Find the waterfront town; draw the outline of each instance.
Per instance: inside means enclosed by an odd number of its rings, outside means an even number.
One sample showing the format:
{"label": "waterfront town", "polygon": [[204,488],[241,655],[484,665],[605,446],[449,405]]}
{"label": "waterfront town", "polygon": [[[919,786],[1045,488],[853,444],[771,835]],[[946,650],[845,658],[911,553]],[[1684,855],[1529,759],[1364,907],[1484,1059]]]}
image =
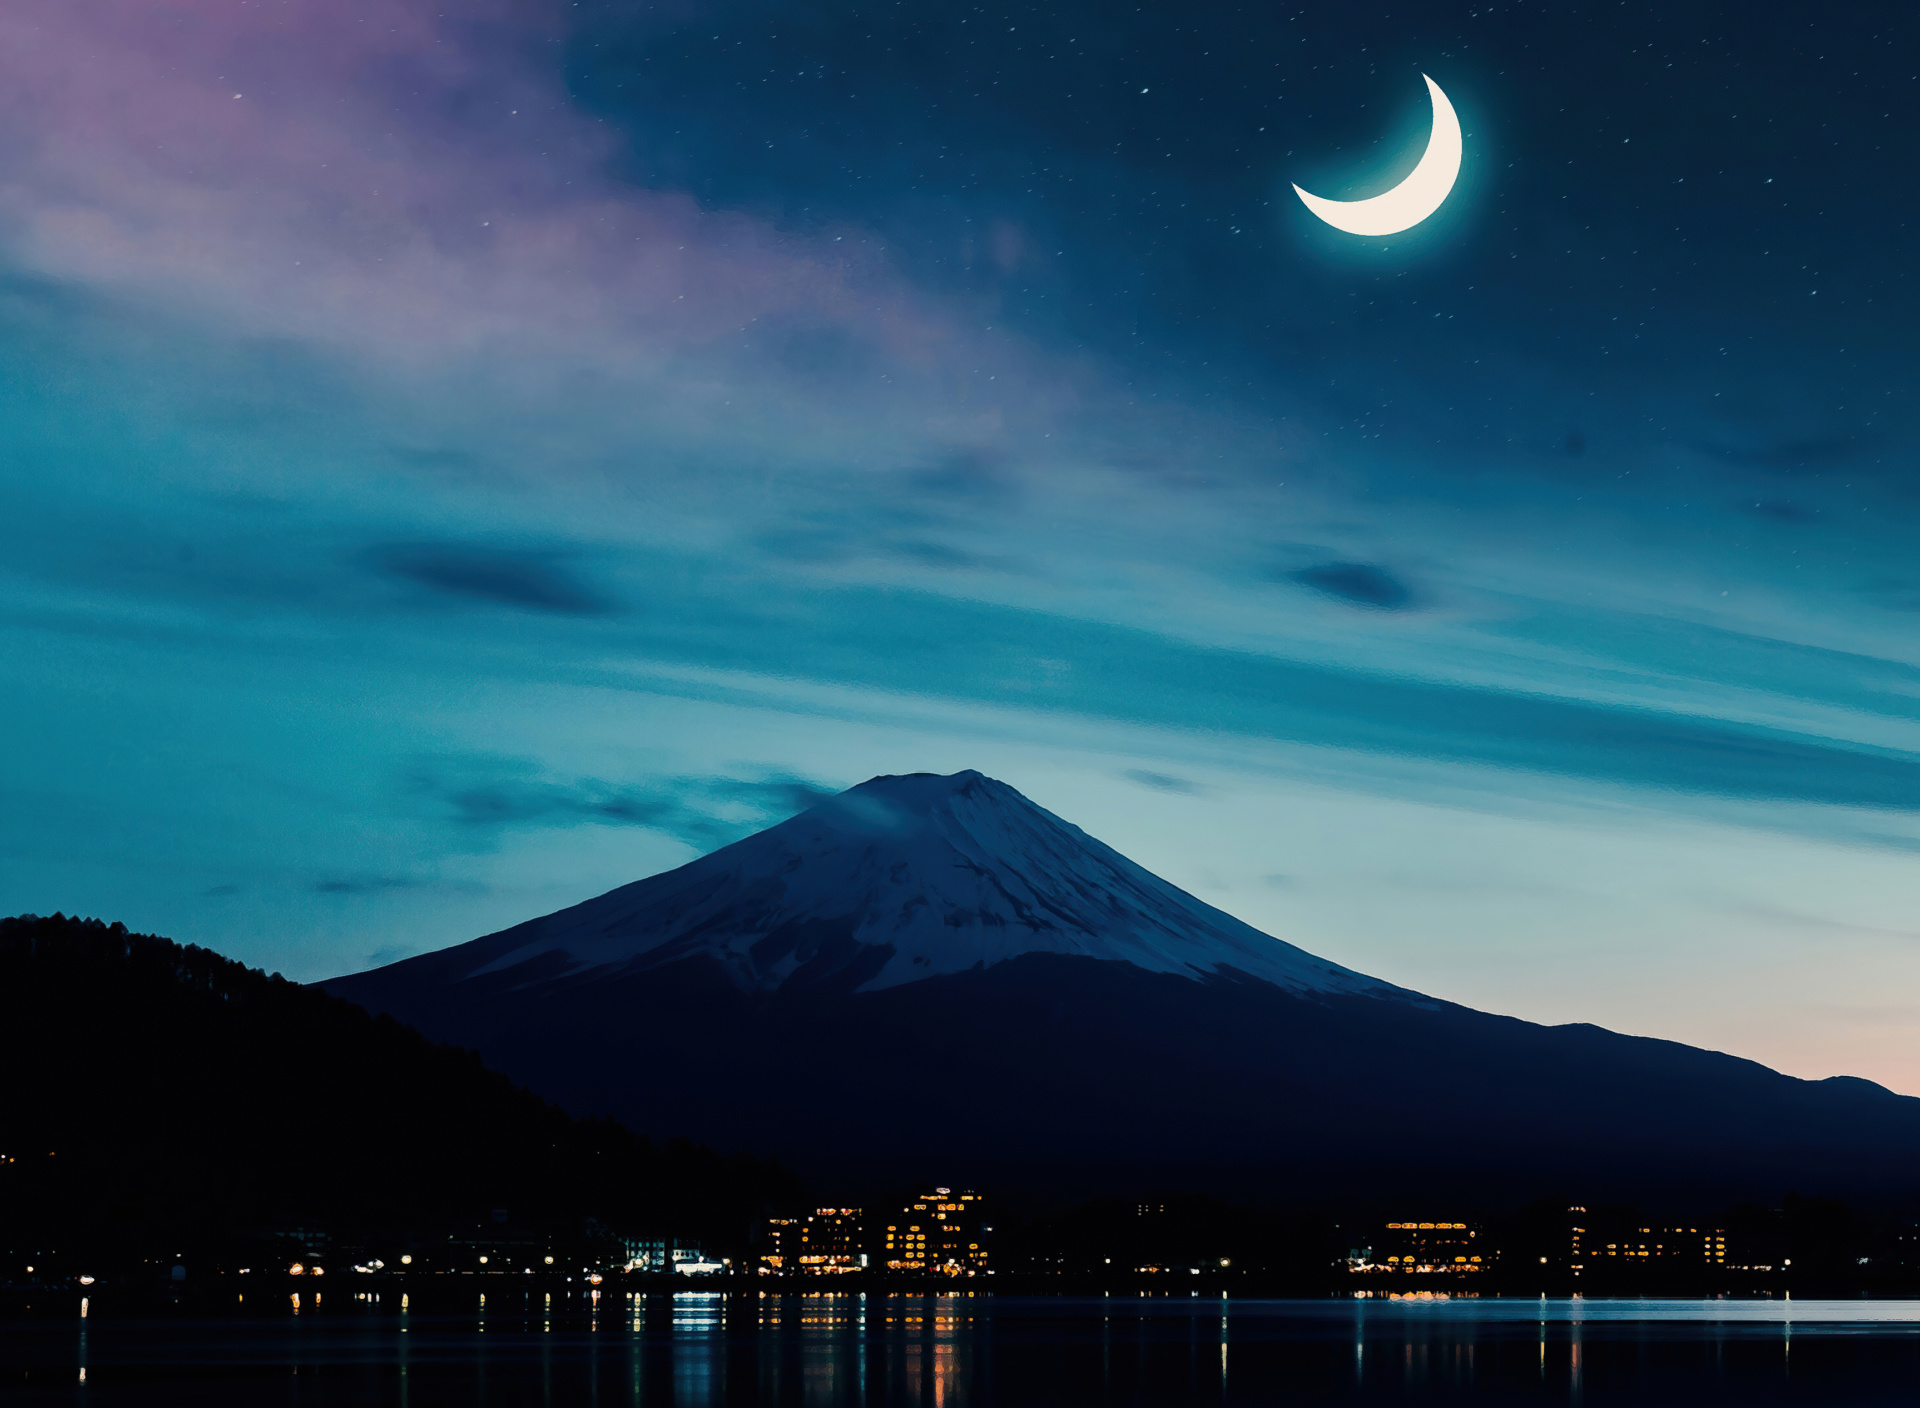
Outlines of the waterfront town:
{"label": "waterfront town", "polygon": [[[956,1278],[997,1274],[985,1201],[976,1193],[939,1187],[898,1208],[871,1215],[861,1208],[825,1207],[803,1216],[768,1219],[752,1270],[762,1277],[842,1276],[863,1271]],[[1524,1238],[1531,1264],[1569,1275],[1609,1278],[1623,1272],[1660,1277],[1727,1271],[1772,1272],[1773,1264],[1729,1263],[1725,1228],[1702,1225],[1639,1225],[1641,1220],[1575,1206],[1566,1207],[1557,1236]],[[1413,1277],[1490,1278],[1502,1269],[1502,1242],[1479,1221],[1403,1219],[1385,1221],[1366,1232],[1366,1243],[1328,1260],[1340,1271],[1371,1284]],[[1109,1238],[1099,1265],[1122,1277],[1217,1277],[1233,1269],[1231,1235],[1216,1233],[1217,1247],[1188,1242],[1184,1255],[1174,1254],[1169,1238],[1153,1236],[1176,1220],[1169,1202],[1155,1199],[1108,1210]],[[1055,1256],[1055,1274],[1066,1274],[1065,1258]],[[1139,1252],[1114,1264],[1113,1251]]]}
{"label": "waterfront town", "polygon": [[1164,1294],[1262,1290],[1371,1295],[1659,1290],[1780,1290],[1798,1286],[1906,1285],[1920,1278],[1920,1225],[1862,1220],[1840,1205],[1797,1200],[1775,1209],[1735,1209],[1726,1220],[1649,1220],[1628,1209],[1541,1204],[1509,1217],[1397,1216],[1362,1223],[1287,1216],[1201,1198],[1105,1199],[997,1229],[992,1199],[975,1190],[936,1185],[919,1194],[867,1207],[841,1205],[761,1218],[743,1237],[727,1242],[661,1233],[626,1235],[592,1220],[573,1236],[519,1225],[501,1208],[457,1236],[420,1239],[383,1255],[350,1241],[296,1228],[271,1239],[278,1255],[242,1273],[317,1277],[542,1277],[587,1283],[708,1281],[776,1288],[797,1284],[1020,1291],[1115,1289]]}
{"label": "waterfront town", "polygon": [[[708,1284],[763,1288],[1044,1293],[1445,1295],[1906,1291],[1920,1285],[1920,1221],[1868,1217],[1837,1203],[1789,1198],[1778,1208],[1736,1207],[1719,1219],[1649,1219],[1629,1208],[1540,1203],[1504,1217],[1441,1213],[1346,1220],[1231,1204],[1203,1196],[1096,1199],[1064,1211],[997,1216],[994,1196],[937,1184],[919,1193],[859,1206],[842,1204],[761,1216],[732,1237],[621,1230],[591,1217],[571,1226],[546,1220],[520,1222],[509,1208],[491,1208],[456,1230],[348,1234],[310,1227],[264,1230],[241,1241],[147,1261],[143,1279],[190,1287],[239,1275],[250,1285],[285,1278],[315,1291],[401,1279],[423,1289],[448,1277],[512,1278],[529,1285],[568,1283],[581,1287]],[[15,1251],[0,1284],[89,1284],[96,1269],[52,1248]]]}

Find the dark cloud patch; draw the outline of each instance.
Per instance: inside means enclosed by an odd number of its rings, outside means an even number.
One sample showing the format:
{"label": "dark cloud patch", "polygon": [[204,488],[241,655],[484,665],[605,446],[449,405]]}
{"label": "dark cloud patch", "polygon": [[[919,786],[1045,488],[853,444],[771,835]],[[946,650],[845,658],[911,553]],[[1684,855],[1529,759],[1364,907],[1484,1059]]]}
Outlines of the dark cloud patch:
{"label": "dark cloud patch", "polygon": [[471,826],[502,826],[538,817],[552,810],[553,803],[549,797],[514,783],[459,787],[445,792],[444,797],[459,824]]}
{"label": "dark cloud patch", "polygon": [[773,813],[797,814],[837,795],[839,790],[801,779],[777,775],[755,780],[715,779],[707,784],[707,790],[713,795],[751,804]]}
{"label": "dark cloud patch", "polygon": [[412,880],[400,877],[374,877],[352,878],[333,877],[320,880],[313,887],[316,893],[346,895],[369,894],[420,888],[427,882]]}
{"label": "dark cloud patch", "polygon": [[1568,433],[1564,439],[1562,448],[1567,456],[1573,458],[1581,457],[1587,449],[1587,438],[1584,433],[1576,430]]}
{"label": "dark cloud patch", "polygon": [[383,573],[449,596],[551,614],[587,616],[607,614],[613,603],[589,589],[552,554],[508,551],[470,545],[421,543],[388,545],[369,551],[367,559]]}
{"label": "dark cloud patch", "polygon": [[418,952],[417,948],[410,946],[388,946],[374,951],[364,956],[364,961],[371,967],[381,967],[401,960]]}
{"label": "dark cloud patch", "polygon": [[605,822],[658,828],[662,822],[674,820],[680,809],[672,799],[652,794],[623,791],[600,799],[578,798],[572,804],[583,813]]}
{"label": "dark cloud patch", "polygon": [[240,887],[236,884],[224,884],[211,887],[202,892],[204,897],[220,897],[233,895],[240,892]]}
{"label": "dark cloud patch", "polygon": [[1191,781],[1170,775],[1144,770],[1127,770],[1122,775],[1127,779],[1145,787],[1158,791],[1183,795],[1199,795],[1203,789]]}
{"label": "dark cloud patch", "polygon": [[405,783],[406,796],[463,832],[491,833],[518,826],[560,827],[587,824],[630,826],[659,831],[703,850],[719,847],[786,818],[836,794],[834,789],[778,772],[754,778],[720,777],[663,777],[640,783],[615,783],[593,778],[555,779],[516,759],[433,760],[419,765]]}
{"label": "dark cloud patch", "polygon": [[1309,567],[1289,574],[1292,580],[1349,603],[1377,610],[1400,610],[1411,606],[1412,595],[1408,588],[1389,573],[1374,565],[1350,562],[1336,562]]}

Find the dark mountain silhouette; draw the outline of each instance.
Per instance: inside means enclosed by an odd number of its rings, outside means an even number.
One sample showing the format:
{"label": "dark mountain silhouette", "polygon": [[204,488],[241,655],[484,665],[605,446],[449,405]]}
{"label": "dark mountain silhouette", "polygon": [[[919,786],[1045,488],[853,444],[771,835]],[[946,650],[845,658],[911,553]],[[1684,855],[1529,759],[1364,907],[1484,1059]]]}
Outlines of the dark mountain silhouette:
{"label": "dark mountain silhouette", "polygon": [[1261,934],[1153,876],[1000,783],[971,773],[879,778],[693,864],[489,937],[326,984],[328,990],[462,1044],[564,1106],[790,1161],[807,1174],[854,1182],[932,1176],[1085,1192],[1179,1188],[1261,1198],[1427,1194],[1496,1202],[1542,1193],[1710,1201],[1801,1192],[1904,1199],[1920,1184],[1920,1101],[1850,1077],[1805,1082],[1731,1056],[1581,1025],[1546,1027],[1440,1002],[1344,969]]}
{"label": "dark mountain silhouette", "polygon": [[0,1247],[51,1250],[100,1270],[160,1257],[260,1246],[286,1228],[301,1226],[404,1243],[508,1212],[516,1226],[577,1234],[588,1216],[640,1232],[661,1229],[741,1245],[766,1202],[801,1203],[805,1190],[780,1168],[679,1142],[658,1146],[609,1121],[576,1120],[485,1067],[474,1053],[431,1043],[394,1020],[206,951],[89,920],[25,917],[0,920],[0,1062],[7,1075],[0,1117]]}

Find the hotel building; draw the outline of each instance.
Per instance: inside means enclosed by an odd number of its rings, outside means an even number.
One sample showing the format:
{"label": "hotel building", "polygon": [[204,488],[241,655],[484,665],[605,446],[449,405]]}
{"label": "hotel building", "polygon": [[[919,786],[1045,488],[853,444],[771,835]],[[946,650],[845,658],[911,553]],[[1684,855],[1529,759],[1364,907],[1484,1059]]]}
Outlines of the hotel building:
{"label": "hotel building", "polygon": [[1569,1266],[1573,1271],[1626,1264],[1660,1264],[1668,1266],[1718,1267],[1726,1264],[1725,1229],[1675,1226],[1657,1227],[1605,1226],[1591,1223],[1583,1206],[1568,1209],[1571,1217]]}
{"label": "hotel building", "polygon": [[767,1225],[767,1246],[760,1258],[762,1274],[805,1275],[832,1275],[861,1270],[869,1263],[863,1247],[865,1239],[862,1209],[854,1208],[823,1208],[806,1217],[770,1219]]}
{"label": "hotel building", "polygon": [[882,1263],[889,1271],[964,1276],[990,1274],[988,1245],[991,1228],[985,1221],[983,1201],[978,1193],[937,1188],[911,1202],[886,1224],[882,1249]]}
{"label": "hotel building", "polygon": [[1428,1274],[1445,1273],[1476,1273],[1491,1270],[1496,1257],[1490,1244],[1481,1237],[1480,1229],[1463,1221],[1437,1221],[1410,1220],[1385,1223],[1365,1270],[1379,1272]]}

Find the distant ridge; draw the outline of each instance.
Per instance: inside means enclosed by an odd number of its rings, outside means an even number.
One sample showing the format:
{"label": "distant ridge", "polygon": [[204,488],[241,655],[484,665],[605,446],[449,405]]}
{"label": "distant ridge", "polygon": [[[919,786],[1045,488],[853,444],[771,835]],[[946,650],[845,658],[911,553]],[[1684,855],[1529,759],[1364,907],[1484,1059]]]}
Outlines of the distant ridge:
{"label": "distant ridge", "polygon": [[564,1106],[784,1159],[810,1175],[843,1180],[1012,1180],[1084,1193],[1157,1187],[1266,1197],[1447,1196],[1486,1202],[1530,1196],[1776,1199],[1787,1190],[1906,1202],[1920,1189],[1920,1102],[1856,1079],[1801,1081],[1735,1057],[1583,1025],[1547,1028],[1434,1000],[1319,959],[1202,904],[996,781],[974,772],[878,777],[776,826],[680,868],[479,940],[324,984],[328,990],[467,1046]]}

